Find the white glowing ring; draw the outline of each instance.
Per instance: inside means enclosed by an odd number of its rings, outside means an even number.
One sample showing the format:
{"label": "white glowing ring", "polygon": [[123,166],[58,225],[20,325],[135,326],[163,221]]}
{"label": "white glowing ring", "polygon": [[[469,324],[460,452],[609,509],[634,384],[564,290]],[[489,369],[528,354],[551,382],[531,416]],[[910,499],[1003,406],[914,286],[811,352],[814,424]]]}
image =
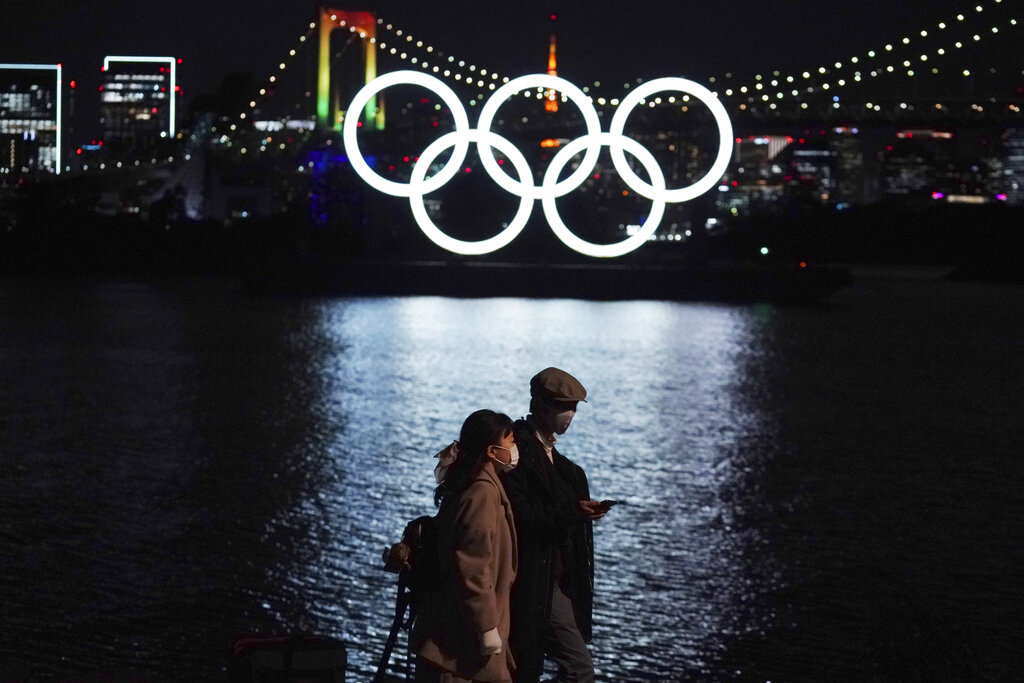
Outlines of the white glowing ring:
{"label": "white glowing ring", "polygon": [[493,237],[478,241],[463,241],[451,237],[437,228],[427,214],[422,198],[429,190],[430,182],[424,182],[426,173],[434,159],[447,148],[461,145],[465,147],[471,142],[476,142],[481,149],[496,147],[509,159],[522,180],[520,185],[528,190],[533,190],[532,172],[525,157],[510,141],[493,132],[474,129],[466,131],[456,131],[445,134],[426,148],[414,165],[409,184],[409,199],[413,214],[421,230],[435,244],[451,252],[467,255],[477,255],[489,253],[507,245],[523,230],[530,216],[534,202],[526,193],[520,194],[521,201],[518,211],[506,228]]}
{"label": "white glowing ring", "polygon": [[688,186],[671,190],[654,188],[637,176],[627,164],[621,146],[611,145],[611,155],[614,166],[628,187],[650,199],[659,199],[671,203],[687,201],[701,195],[713,187],[724,174],[728,166],[732,151],[733,129],[727,112],[722,104],[710,90],[690,80],[677,77],[666,77],[647,82],[635,89],[621,101],[613,117],[609,131],[614,136],[622,136],[627,117],[641,100],[654,93],[665,91],[678,91],[694,96],[709,108],[717,124],[720,137],[719,151],[716,159],[709,171],[698,181]]}
{"label": "white glowing ring", "polygon": [[[497,110],[508,98],[528,88],[540,88],[559,91],[579,108],[587,128],[586,138],[591,141],[601,130],[600,120],[589,97],[572,83],[559,77],[546,74],[530,74],[513,79],[499,88],[490,96],[482,110],[477,126],[480,130],[489,132]],[[519,196],[528,196],[532,199],[541,199],[554,190],[556,196],[562,196],[579,187],[597,164],[601,144],[591,143],[578,167],[569,177],[545,190],[532,184],[528,189],[504,172],[496,162],[492,150],[486,146],[479,146],[478,151],[484,167],[495,182],[511,194]]]}
{"label": "white glowing ring", "polygon": [[[594,257],[617,257],[633,251],[647,241],[657,228],[663,216],[666,201],[663,197],[665,186],[664,174],[652,154],[640,143],[628,137],[602,132],[590,139],[586,136],[575,139],[564,147],[554,156],[544,176],[542,187],[545,191],[542,198],[542,206],[550,227],[562,242],[577,252]],[[555,187],[558,175],[565,164],[583,148],[595,145],[609,145],[613,155],[617,152],[622,155],[624,150],[635,156],[649,173],[653,184],[654,196],[651,211],[639,231],[621,242],[609,244],[595,244],[579,238],[566,227],[558,212],[555,200],[556,196],[551,190]]]}
{"label": "white glowing ring", "polygon": [[[360,177],[372,187],[386,194],[402,197],[409,197],[412,189],[408,184],[399,183],[383,178],[369,167],[358,148],[357,133],[359,116],[369,99],[385,88],[400,84],[418,85],[431,90],[438,95],[452,113],[456,132],[467,133],[469,129],[467,113],[455,92],[438,78],[409,70],[388,73],[375,79],[358,91],[351,104],[348,111],[353,113],[345,118],[343,125],[343,143],[353,168]],[[423,194],[439,189],[453,177],[461,167],[467,153],[469,141],[467,137],[459,137],[456,141],[452,155],[444,169],[430,179],[422,190]]]}

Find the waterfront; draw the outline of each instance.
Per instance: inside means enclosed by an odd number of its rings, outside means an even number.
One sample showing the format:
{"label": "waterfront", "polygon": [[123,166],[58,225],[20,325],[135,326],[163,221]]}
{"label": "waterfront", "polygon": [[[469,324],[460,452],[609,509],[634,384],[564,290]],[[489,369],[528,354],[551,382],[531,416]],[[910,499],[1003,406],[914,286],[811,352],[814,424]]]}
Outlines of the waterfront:
{"label": "waterfront", "polygon": [[434,452],[454,438],[464,415],[481,406],[523,415],[528,377],[547,364],[561,365],[581,378],[592,394],[563,441],[564,452],[588,468],[595,497],[626,500],[599,524],[595,660],[603,680],[739,680],[762,681],[1008,680],[1020,668],[1024,467],[1017,401],[1023,367],[1024,289],[936,280],[863,279],[819,306],[731,305],[642,301],[584,302],[564,299],[296,298],[245,295],[225,280],[120,281],[19,279],[0,283],[0,505],[1,662],[44,679],[103,671],[135,671],[153,681],[221,681],[232,637],[250,631],[310,631],[340,638],[348,645],[350,680],[369,680],[392,616],[393,577],[379,570],[379,553],[407,519],[429,511]]}

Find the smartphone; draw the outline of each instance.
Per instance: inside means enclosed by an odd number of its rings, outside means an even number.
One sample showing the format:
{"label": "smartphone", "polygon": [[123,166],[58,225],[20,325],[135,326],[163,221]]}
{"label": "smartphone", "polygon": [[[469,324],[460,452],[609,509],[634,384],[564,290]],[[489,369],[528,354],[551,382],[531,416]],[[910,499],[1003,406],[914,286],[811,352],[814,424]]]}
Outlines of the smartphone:
{"label": "smartphone", "polygon": [[610,509],[611,507],[620,503],[620,501],[614,500],[604,500],[600,502],[602,507],[606,509]]}

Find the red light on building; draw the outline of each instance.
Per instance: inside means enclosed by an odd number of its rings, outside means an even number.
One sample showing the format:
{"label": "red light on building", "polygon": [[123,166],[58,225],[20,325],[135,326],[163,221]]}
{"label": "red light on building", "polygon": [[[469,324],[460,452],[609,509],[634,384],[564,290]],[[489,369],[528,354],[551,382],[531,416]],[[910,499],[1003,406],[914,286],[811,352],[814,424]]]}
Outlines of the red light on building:
{"label": "red light on building", "polygon": [[77,87],[77,83],[75,80],[71,80],[70,82],[69,80],[69,85],[70,89],[74,89]]}
{"label": "red light on building", "polygon": [[801,261],[799,264],[799,265],[801,269],[805,269],[807,267],[807,263],[805,261]]}
{"label": "red light on building", "polygon": [[76,153],[77,155],[81,155],[83,152],[82,148],[80,147],[76,149]]}

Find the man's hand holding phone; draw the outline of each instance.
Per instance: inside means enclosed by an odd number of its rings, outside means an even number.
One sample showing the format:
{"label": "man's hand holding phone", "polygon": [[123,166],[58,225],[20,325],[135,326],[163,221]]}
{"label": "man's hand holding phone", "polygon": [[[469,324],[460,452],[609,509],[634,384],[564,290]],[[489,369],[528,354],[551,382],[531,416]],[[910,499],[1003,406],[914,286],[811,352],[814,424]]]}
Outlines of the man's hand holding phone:
{"label": "man's hand holding phone", "polygon": [[597,501],[591,500],[580,500],[579,505],[584,517],[592,521],[600,519],[609,511],[612,506],[616,505],[620,501],[610,500]]}

